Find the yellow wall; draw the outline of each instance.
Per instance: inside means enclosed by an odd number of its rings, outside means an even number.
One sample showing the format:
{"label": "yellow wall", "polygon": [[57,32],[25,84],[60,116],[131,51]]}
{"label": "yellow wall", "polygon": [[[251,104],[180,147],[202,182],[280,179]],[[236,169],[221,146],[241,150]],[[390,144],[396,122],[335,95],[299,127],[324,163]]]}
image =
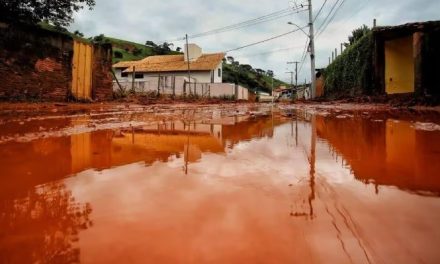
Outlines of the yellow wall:
{"label": "yellow wall", "polygon": [[385,74],[386,92],[387,94],[408,93],[414,92],[414,70],[413,47],[413,38],[411,37],[402,38],[385,42]]}
{"label": "yellow wall", "polygon": [[91,45],[75,41],[74,40],[74,52],[72,66],[72,92],[73,96],[77,99],[91,99],[92,79],[92,69],[93,49]]}

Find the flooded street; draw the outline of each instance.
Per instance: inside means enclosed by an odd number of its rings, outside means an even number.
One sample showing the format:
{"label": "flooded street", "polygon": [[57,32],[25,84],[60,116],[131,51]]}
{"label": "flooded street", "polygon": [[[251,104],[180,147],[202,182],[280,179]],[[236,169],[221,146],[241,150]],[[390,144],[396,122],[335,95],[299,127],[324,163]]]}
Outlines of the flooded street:
{"label": "flooded street", "polygon": [[436,113],[421,113],[375,110],[341,110],[325,108],[281,106],[272,109],[270,105],[210,106],[130,107],[126,106],[66,112],[3,111],[0,116],[0,263],[322,263],[440,263],[440,115]]}

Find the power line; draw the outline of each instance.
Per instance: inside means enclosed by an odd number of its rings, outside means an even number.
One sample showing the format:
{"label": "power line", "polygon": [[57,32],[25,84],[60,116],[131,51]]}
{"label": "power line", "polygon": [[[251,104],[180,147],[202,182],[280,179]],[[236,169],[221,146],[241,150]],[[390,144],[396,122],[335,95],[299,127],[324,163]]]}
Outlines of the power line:
{"label": "power line", "polygon": [[318,18],[322,11],[328,0],[325,0],[321,7],[320,8],[318,12],[313,21],[315,24],[316,19]]}
{"label": "power line", "polygon": [[223,52],[227,53],[233,51],[239,50],[242,49],[259,44],[273,40],[287,35],[291,34],[307,27],[308,26],[300,28],[275,36],[261,41],[260,41],[249,44],[236,48],[225,51]]}
{"label": "power line", "polygon": [[[246,23],[246,24],[229,27],[213,30],[203,33],[201,33],[190,36],[192,38],[197,38],[211,35],[216,34],[218,34],[226,32],[243,28],[271,21],[275,20],[295,14],[302,12],[307,10],[297,10],[299,9],[290,11],[286,14],[286,13],[265,19],[256,21],[251,23]],[[292,12],[292,11],[296,11],[297,12]]]}
{"label": "power line", "polygon": [[302,46],[296,46],[285,48],[273,50],[259,53],[247,54],[239,55],[235,55],[239,57],[236,58],[247,58],[257,56],[271,54],[279,52],[288,51],[294,49],[301,48]]}
{"label": "power line", "polygon": [[304,65],[305,60],[307,56],[307,49],[309,45],[309,40],[306,40],[305,48],[304,49],[302,57],[301,55],[302,60],[301,58],[301,63],[299,71],[299,73],[301,73],[303,65]]}
{"label": "power line", "polygon": [[347,0],[342,0],[340,4],[333,14],[332,16],[325,27],[317,34],[318,36],[322,34],[332,22],[333,20],[336,16],[336,15],[342,6],[345,2]]}
{"label": "power line", "polygon": [[[346,0],[339,0],[337,1],[336,1],[332,9],[329,13],[325,20],[321,25],[318,34],[317,32],[317,36],[321,35],[327,28],[331,23],[336,16],[338,12]],[[336,5],[338,7],[335,9]],[[335,11],[332,13],[333,9]],[[327,20],[327,17],[328,18],[330,19]]]}
{"label": "power line", "polygon": [[332,14],[337,5],[340,1],[341,0],[337,0],[333,5],[330,11],[325,18],[321,24],[318,28],[316,32],[318,32],[317,35],[318,35],[320,31],[324,26]]}
{"label": "power line", "polygon": [[[293,8],[289,8],[277,11],[254,19],[243,21],[238,23],[223,27],[195,34],[189,36],[189,38],[196,38],[222,33],[247,27],[255,25],[262,23],[271,21],[282,18],[287,16],[305,11],[304,6],[302,4],[297,7]],[[186,39],[183,37],[179,37],[181,38],[177,38],[170,40],[164,42],[180,41]]]}

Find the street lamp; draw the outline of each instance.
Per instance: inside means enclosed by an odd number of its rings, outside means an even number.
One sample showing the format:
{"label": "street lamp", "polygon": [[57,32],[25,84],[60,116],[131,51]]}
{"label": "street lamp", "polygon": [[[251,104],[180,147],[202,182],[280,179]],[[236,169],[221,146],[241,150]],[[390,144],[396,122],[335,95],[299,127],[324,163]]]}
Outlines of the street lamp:
{"label": "street lamp", "polygon": [[292,25],[296,27],[300,30],[309,38],[310,38],[309,34],[308,34],[303,30],[304,29],[298,26],[298,25],[294,23],[289,21],[287,24]]}

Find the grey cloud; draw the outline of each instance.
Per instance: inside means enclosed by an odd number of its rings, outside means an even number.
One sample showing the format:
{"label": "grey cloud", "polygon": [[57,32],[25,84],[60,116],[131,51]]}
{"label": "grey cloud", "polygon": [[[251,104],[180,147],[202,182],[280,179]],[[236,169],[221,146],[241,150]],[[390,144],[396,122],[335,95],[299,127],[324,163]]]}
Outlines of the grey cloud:
{"label": "grey cloud", "polygon": [[[157,41],[183,37],[185,33],[191,34],[203,32],[257,17],[289,7],[289,1],[259,0],[220,0],[216,1],[198,0],[151,0],[147,1],[131,0],[120,1],[114,0],[96,0],[96,7],[93,11],[83,10],[75,15],[75,23],[71,25],[70,29],[79,30],[89,36],[101,34],[143,43],[147,40]],[[332,23],[322,35],[316,40],[317,58],[317,67],[325,67],[332,50],[345,41],[352,30],[364,24],[371,26],[373,18],[377,18],[380,25],[391,25],[414,21],[436,20],[440,19],[440,0],[347,0]],[[243,63],[248,63],[258,68],[274,70],[277,77],[289,82],[290,78],[285,72],[287,67],[286,60],[300,60],[303,53],[306,37],[301,33],[297,33],[269,42],[231,53],[231,54]],[[192,40],[200,45],[206,51],[210,52],[223,51],[257,41],[292,30],[292,26],[286,25],[289,20],[301,25],[307,25],[307,13],[302,13],[239,30]],[[319,26],[333,4],[337,0],[329,0],[315,25]],[[299,76],[299,80],[310,79],[309,66],[309,59],[307,59]],[[293,46],[301,47],[297,49],[256,56],[256,54]],[[324,0],[313,0],[315,15]],[[183,47],[183,42],[174,42],[175,46]]]}

